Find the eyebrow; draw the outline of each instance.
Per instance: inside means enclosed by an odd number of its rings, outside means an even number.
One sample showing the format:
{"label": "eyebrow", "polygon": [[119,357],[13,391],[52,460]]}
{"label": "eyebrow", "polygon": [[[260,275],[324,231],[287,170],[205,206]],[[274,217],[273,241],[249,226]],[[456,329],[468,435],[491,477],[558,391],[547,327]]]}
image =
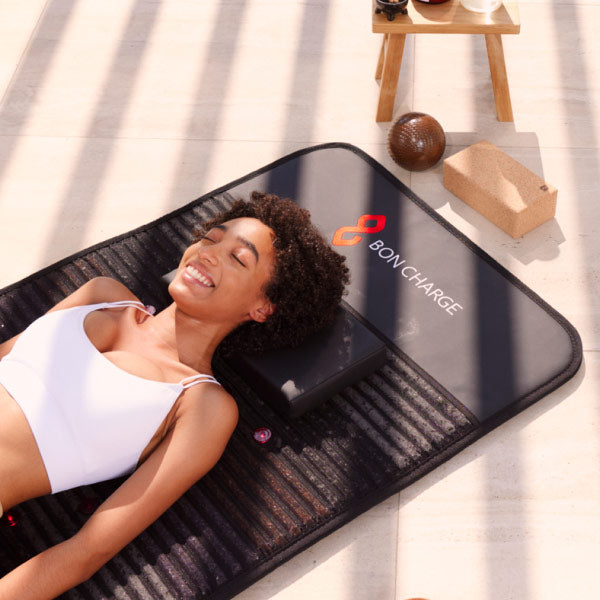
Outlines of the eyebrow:
{"label": "eyebrow", "polygon": [[[259,254],[255,245],[251,241],[247,239],[242,236],[237,236],[236,239],[240,242],[252,252],[255,257],[258,263],[259,258]],[[228,229],[226,226],[221,224],[222,225],[215,225],[214,228],[220,230],[227,231]]]}

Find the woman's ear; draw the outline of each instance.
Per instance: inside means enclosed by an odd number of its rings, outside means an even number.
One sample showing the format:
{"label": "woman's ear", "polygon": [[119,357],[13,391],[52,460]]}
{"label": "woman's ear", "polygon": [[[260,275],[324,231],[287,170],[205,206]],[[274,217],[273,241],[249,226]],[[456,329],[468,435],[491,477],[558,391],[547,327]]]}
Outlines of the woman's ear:
{"label": "woman's ear", "polygon": [[265,299],[263,303],[255,308],[250,313],[250,318],[255,321],[262,323],[266,321],[268,317],[272,315],[275,309],[275,306],[269,300]]}

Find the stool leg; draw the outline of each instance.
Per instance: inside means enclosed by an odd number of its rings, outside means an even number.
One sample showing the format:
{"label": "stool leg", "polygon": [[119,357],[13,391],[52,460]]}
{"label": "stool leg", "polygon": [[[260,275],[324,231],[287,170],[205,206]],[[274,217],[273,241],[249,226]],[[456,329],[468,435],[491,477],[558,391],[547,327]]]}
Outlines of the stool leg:
{"label": "stool leg", "polygon": [[506,70],[501,35],[499,34],[485,34],[486,45],[494,95],[495,99],[498,121],[505,122],[511,122],[514,120],[513,115]]}
{"label": "stool leg", "polygon": [[396,92],[401,65],[406,34],[389,34],[387,42],[387,48],[383,62],[382,76],[381,80],[378,106],[376,118],[376,122],[389,121],[392,119],[393,110]]}
{"label": "stool leg", "polygon": [[389,33],[384,33],[382,37],[382,43],[375,74],[375,79],[378,80],[381,78],[383,67],[385,55],[385,51]]}

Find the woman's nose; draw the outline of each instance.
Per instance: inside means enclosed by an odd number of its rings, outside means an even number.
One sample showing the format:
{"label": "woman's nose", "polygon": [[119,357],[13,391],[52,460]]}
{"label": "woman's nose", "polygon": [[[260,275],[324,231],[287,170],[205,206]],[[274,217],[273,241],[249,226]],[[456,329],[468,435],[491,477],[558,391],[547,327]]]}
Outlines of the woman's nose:
{"label": "woman's nose", "polygon": [[204,260],[212,265],[216,265],[219,260],[219,254],[218,249],[216,244],[212,244],[208,246],[200,246],[199,248],[198,255],[199,259]]}

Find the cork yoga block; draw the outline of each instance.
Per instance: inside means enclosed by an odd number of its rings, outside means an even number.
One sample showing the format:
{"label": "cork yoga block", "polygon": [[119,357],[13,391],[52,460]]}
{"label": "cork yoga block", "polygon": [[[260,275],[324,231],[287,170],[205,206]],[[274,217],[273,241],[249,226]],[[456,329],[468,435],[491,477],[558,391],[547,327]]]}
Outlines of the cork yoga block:
{"label": "cork yoga block", "polygon": [[507,233],[517,239],[541,224],[554,217],[556,209],[557,190],[534,173],[489,142],[483,140],[445,159],[444,164],[444,186],[461,199]]}

